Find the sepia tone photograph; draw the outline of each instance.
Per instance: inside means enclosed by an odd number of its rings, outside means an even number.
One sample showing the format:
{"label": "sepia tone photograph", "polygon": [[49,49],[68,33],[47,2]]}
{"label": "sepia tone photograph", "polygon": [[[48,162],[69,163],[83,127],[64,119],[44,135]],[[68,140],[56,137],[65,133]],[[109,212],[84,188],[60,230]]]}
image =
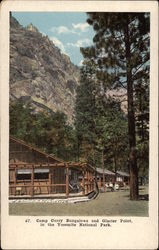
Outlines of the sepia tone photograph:
{"label": "sepia tone photograph", "polygon": [[148,216],[149,184],[149,89],[150,51],[150,13],[144,12],[125,13],[119,12],[114,13],[108,12],[10,12],[10,33],[9,128],[10,137],[9,144],[9,214],[14,215],[54,215],[129,216]]}

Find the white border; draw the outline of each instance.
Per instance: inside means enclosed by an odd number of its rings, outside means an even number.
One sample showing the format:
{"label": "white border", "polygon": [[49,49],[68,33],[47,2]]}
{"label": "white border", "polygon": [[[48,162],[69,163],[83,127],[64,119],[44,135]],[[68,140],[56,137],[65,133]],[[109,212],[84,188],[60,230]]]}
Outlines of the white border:
{"label": "white border", "polygon": [[[1,170],[2,204],[1,208],[2,224],[2,245],[3,249],[87,249],[157,249],[157,224],[158,218],[157,216],[158,198],[158,122],[158,42],[157,38],[158,30],[158,6],[156,1],[105,1],[17,1],[3,1],[1,7],[1,46],[0,50],[1,62],[1,137]],[[130,226],[129,224],[122,226],[118,224],[109,229],[96,229],[88,228],[84,229],[64,228],[56,229],[48,228],[39,228],[35,222],[30,226],[24,223],[25,216],[8,216],[8,141],[9,137],[8,133],[9,129],[9,79],[9,11],[97,11],[108,11],[112,12],[119,11],[126,12],[130,11],[137,12],[151,12],[151,34],[150,79],[151,83],[150,98],[150,173],[149,177],[150,181],[149,188],[150,195],[149,208],[149,217],[133,217],[133,225]],[[35,216],[31,218],[35,221]]]}

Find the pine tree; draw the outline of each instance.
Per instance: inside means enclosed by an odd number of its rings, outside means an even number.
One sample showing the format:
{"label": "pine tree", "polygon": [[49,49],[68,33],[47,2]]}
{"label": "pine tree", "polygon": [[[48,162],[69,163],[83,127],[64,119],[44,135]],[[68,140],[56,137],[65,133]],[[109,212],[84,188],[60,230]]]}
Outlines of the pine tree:
{"label": "pine tree", "polygon": [[32,109],[29,105],[25,105],[25,108],[24,105],[19,101],[12,101],[14,102],[10,102],[10,123],[10,133],[18,138],[26,141],[27,142],[29,141],[30,135],[30,131],[32,124]]}
{"label": "pine tree", "polygon": [[[96,166],[101,167],[102,163],[102,156],[103,152],[106,156],[105,165],[110,169],[116,171],[119,166],[125,165],[125,162],[127,162],[127,119],[121,109],[119,104],[111,98],[106,96],[104,92],[101,89],[101,87],[98,83],[93,77],[94,70],[91,63],[86,63],[81,70],[81,83],[77,90],[76,107],[76,127],[77,135],[79,143],[79,155],[81,160],[84,160]],[[118,156],[120,151],[120,157]]]}
{"label": "pine tree", "polygon": [[87,67],[81,69],[81,83],[77,90],[76,104],[75,111],[76,115],[76,119],[75,124],[78,141],[78,149],[79,159],[82,161],[87,161],[92,164],[94,165],[95,163],[95,150],[97,138],[95,130],[95,115],[97,111],[96,109],[95,100],[95,86],[93,81],[88,77],[87,72]]}
{"label": "pine tree", "polygon": [[81,47],[81,51],[86,59],[91,61],[96,69],[96,76],[100,84],[102,84],[105,91],[108,89],[121,88],[121,87],[127,90],[127,96],[128,106],[127,110],[128,114],[128,125],[129,147],[129,156],[130,178],[130,199],[134,200],[138,198],[138,172],[136,150],[136,139],[135,116],[134,95],[135,87],[140,79],[149,75],[149,13],[99,13],[88,13],[89,17],[87,21],[90,25],[92,25],[96,33],[93,39],[94,45],[85,49]]}
{"label": "pine tree", "polygon": [[115,101],[109,99],[109,103],[103,103],[103,107],[98,112],[97,123],[96,123],[99,139],[100,137],[100,144],[103,148],[105,152],[105,162],[109,169],[114,171],[116,173],[119,169],[124,169],[128,171],[127,166],[128,151],[127,147],[128,143],[127,128],[127,118],[124,113],[121,109],[120,104],[115,102]]}
{"label": "pine tree", "polygon": [[71,126],[67,124],[67,119],[66,115],[60,112],[49,112],[45,111],[35,112],[29,104],[25,105],[19,101],[10,102],[10,133],[11,135],[23,140],[26,142],[36,146],[46,152],[46,153],[53,154],[67,161],[76,160],[77,150],[77,143],[75,131]]}
{"label": "pine tree", "polygon": [[135,87],[135,100],[136,118],[136,122],[137,142],[137,155],[138,163],[139,175],[147,177],[148,176],[149,160],[149,79],[145,78],[141,78],[143,79],[140,79]]}

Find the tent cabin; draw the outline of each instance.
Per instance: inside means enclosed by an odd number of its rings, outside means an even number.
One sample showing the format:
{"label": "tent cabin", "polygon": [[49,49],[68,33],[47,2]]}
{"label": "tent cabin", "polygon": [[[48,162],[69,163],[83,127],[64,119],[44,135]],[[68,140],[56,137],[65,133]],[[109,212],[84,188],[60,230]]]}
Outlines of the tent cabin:
{"label": "tent cabin", "polygon": [[112,183],[114,184],[115,182],[115,173],[112,172],[112,171],[105,169],[104,170],[104,180],[103,177],[103,169],[101,168],[96,168],[96,174],[98,186],[99,190],[102,190],[104,185],[111,182]]}
{"label": "tent cabin", "polygon": [[130,177],[129,173],[127,173],[123,171],[117,171],[116,174],[116,183],[120,184],[118,185],[120,186],[124,186],[129,185]]}
{"label": "tent cabin", "polygon": [[[17,139],[13,137],[10,137],[9,148],[9,198],[28,197],[43,197],[41,196],[51,197],[75,195],[84,195],[88,194],[94,190],[94,178],[93,178],[95,171],[93,167],[89,166],[85,163],[73,162],[65,162],[55,156],[49,155],[42,151],[28,144],[21,140]],[[82,175],[82,179],[81,184],[78,180],[78,175]]]}

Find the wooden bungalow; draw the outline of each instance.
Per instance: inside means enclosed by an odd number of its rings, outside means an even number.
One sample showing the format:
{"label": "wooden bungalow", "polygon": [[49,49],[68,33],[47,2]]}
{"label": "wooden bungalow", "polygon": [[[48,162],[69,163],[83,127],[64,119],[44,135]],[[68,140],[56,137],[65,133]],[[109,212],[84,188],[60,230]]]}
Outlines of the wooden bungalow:
{"label": "wooden bungalow", "polygon": [[[94,178],[95,172],[94,168],[89,165],[85,163],[73,162],[65,162],[55,156],[49,155],[42,151],[32,146],[27,144],[23,141],[15,138],[10,136],[9,151],[9,198],[22,197],[43,197],[41,196],[50,197],[57,197],[73,195],[86,195],[94,191],[95,187],[94,182]],[[78,177],[80,175],[83,177],[80,183]]]}
{"label": "wooden bungalow", "polygon": [[120,184],[118,185],[120,186],[124,186],[129,185],[130,177],[129,173],[122,171],[117,171],[116,174],[116,183]]}
{"label": "wooden bungalow", "polygon": [[115,173],[112,172],[112,171],[105,169],[104,168],[104,173],[102,168],[96,168],[96,170],[97,176],[96,174],[97,179],[98,187],[101,192],[101,190],[105,191],[107,189],[105,188],[107,183],[108,184],[111,182],[113,185],[115,182]]}

